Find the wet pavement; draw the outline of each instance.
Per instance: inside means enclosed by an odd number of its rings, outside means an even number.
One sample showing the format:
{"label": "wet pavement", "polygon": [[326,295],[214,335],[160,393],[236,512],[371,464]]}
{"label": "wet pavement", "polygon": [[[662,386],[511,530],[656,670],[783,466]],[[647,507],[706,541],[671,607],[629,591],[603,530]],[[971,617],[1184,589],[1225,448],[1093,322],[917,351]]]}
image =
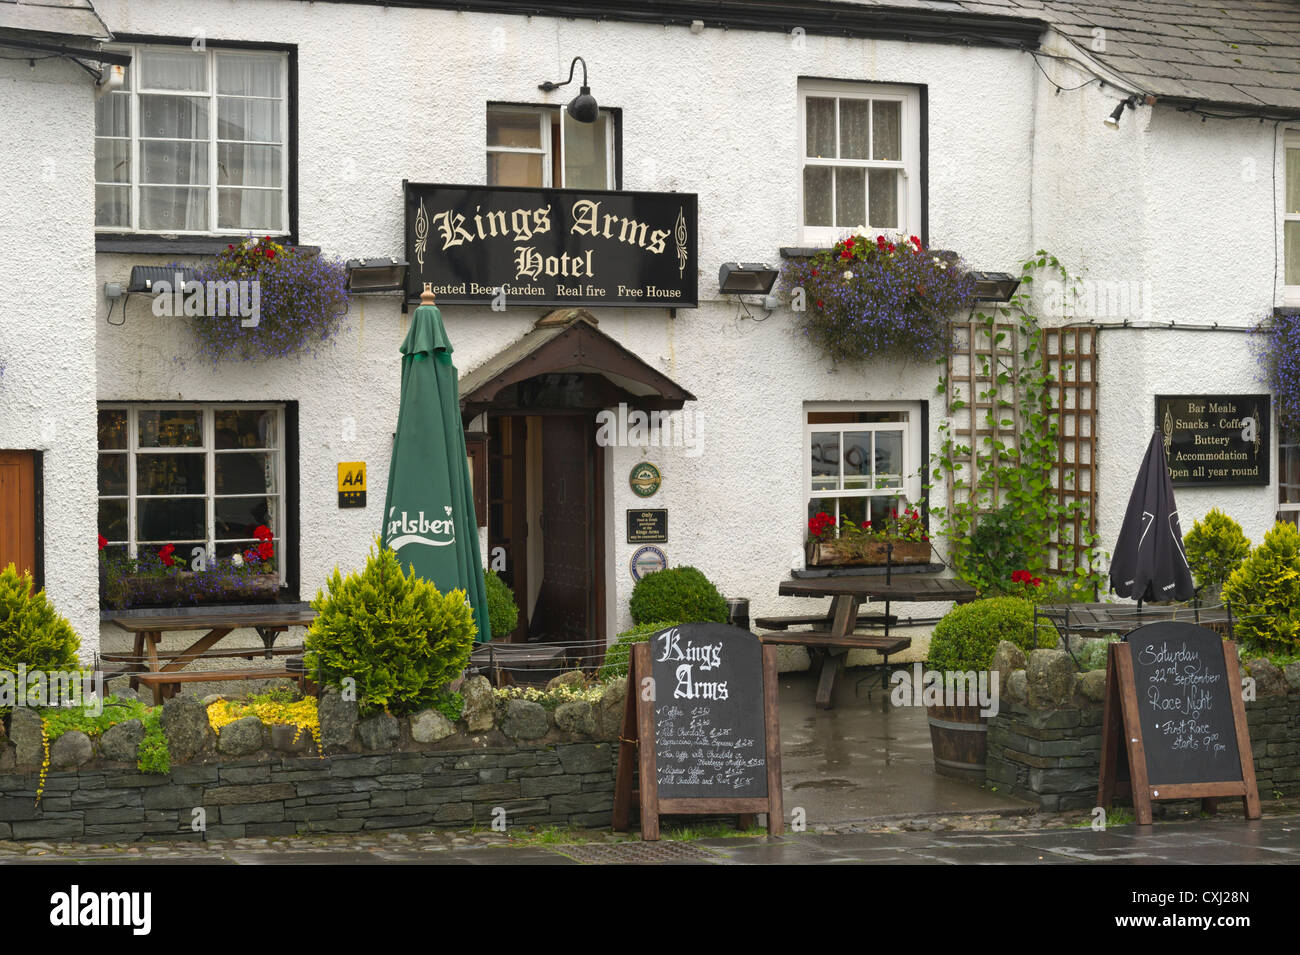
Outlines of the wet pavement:
{"label": "wet pavement", "polygon": [[965,865],[1113,864],[1134,865],[1225,865],[1300,864],[1300,813],[1249,821],[1231,817],[1141,826],[1129,825],[1098,832],[1086,827],[990,832],[923,831],[799,833],[774,838],[761,835],[645,843],[635,838],[613,841],[596,833],[590,842],[538,844],[487,834],[468,835],[391,833],[364,838],[332,837],[136,846],[72,846],[0,844],[0,863],[23,865],[146,865],[539,865],[630,864],[783,865],[794,864]]}
{"label": "wet pavement", "polygon": [[879,671],[857,668],[846,671],[837,684],[834,710],[819,710],[813,703],[816,679],[807,673],[783,674],[780,679],[780,715],[784,798],[787,816],[794,807],[804,807],[810,828],[892,815],[940,813],[967,814],[1033,810],[1032,804],[981,788],[977,785],[941,776],[935,773],[926,708],[888,706]]}

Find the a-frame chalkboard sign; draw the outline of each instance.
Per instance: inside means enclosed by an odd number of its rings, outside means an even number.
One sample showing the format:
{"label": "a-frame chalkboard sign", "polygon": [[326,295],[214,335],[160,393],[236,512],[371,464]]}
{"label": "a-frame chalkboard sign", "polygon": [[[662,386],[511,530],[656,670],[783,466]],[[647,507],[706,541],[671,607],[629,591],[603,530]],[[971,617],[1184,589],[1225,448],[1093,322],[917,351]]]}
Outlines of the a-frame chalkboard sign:
{"label": "a-frame chalkboard sign", "polygon": [[776,651],[745,630],[718,623],[685,624],[663,630],[631,648],[626,702],[615,787],[613,829],[628,830],[632,806],[639,805],[643,840],[658,840],[661,814],[739,814],[743,826],[752,825],[754,814],[766,813],[768,834],[777,835],[784,831],[778,717]]}
{"label": "a-frame chalkboard sign", "polygon": [[1152,801],[1199,798],[1205,811],[1213,812],[1219,796],[1241,796],[1247,818],[1260,818],[1260,805],[1235,648],[1213,631],[1189,623],[1161,622],[1138,628],[1109,647],[1103,717],[1098,805],[1108,809],[1116,797],[1131,796],[1138,824],[1152,823]]}

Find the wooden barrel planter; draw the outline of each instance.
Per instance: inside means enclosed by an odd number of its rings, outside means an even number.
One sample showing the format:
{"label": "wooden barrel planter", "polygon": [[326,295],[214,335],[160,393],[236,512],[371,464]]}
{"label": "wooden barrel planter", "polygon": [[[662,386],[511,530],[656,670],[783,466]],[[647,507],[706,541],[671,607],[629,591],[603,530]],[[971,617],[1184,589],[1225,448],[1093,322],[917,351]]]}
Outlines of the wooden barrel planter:
{"label": "wooden barrel planter", "polygon": [[936,772],[944,776],[982,783],[985,777],[985,767],[987,752],[987,718],[980,715],[980,705],[951,706],[936,705],[928,707],[928,717]]}

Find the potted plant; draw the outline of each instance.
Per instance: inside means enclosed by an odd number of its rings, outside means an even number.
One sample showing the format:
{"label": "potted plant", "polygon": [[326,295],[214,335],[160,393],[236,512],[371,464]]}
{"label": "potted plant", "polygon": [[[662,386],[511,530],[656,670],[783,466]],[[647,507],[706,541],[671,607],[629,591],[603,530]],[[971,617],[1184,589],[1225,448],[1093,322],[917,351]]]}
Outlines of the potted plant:
{"label": "potted plant", "polygon": [[802,314],[805,335],[834,361],[858,362],[876,358],[935,360],[947,354],[951,345],[950,317],[965,308],[974,299],[974,278],[955,254],[926,248],[917,236],[890,238],[882,234],[872,238],[857,233],[810,257],[790,259],[782,272],[782,286]]}
{"label": "potted plant", "polygon": [[891,510],[889,517],[875,526],[871,520],[858,524],[842,517],[838,528],[830,515],[820,512],[809,521],[809,534],[806,546],[806,558],[809,566],[878,566],[888,564],[929,564],[931,549],[925,520],[917,508],[904,504],[901,517],[897,509]]}
{"label": "potted plant", "polygon": [[1215,507],[1201,520],[1196,521],[1184,539],[1185,554],[1199,591],[1198,595],[1203,602],[1218,603],[1224,584],[1250,553],[1250,544],[1239,523]]}
{"label": "potted plant", "polygon": [[226,558],[210,559],[205,556],[201,569],[189,569],[177,558],[175,545],[168,544],[153,552],[140,554],[137,558],[116,555],[102,558],[104,573],[104,602],[118,610],[144,606],[176,606],[237,600],[252,602],[268,602],[276,599],[281,583],[277,568],[272,531],[264,525],[253,531],[258,543]]}
{"label": "potted plant", "polygon": [[[955,689],[954,675],[961,675],[969,687],[969,677],[990,673],[997,645],[1004,640],[1017,644],[1026,654],[1036,648],[1050,648],[1056,646],[1057,632],[1051,624],[1041,627],[1036,643],[1033,604],[1027,599],[1006,596],[983,599],[955,607],[936,625],[931,638],[927,661],[929,669],[945,675],[945,691],[949,684]],[[945,693],[937,703],[927,700],[928,717],[936,772],[942,775],[982,782],[987,752],[987,717],[982,716],[979,702],[957,702],[956,695]]]}

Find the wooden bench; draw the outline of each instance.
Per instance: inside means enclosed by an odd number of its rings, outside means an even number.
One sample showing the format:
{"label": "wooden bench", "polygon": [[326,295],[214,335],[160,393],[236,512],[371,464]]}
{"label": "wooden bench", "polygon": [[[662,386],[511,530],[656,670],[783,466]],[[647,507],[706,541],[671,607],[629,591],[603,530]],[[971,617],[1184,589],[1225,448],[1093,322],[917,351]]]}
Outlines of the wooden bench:
{"label": "wooden bench", "polygon": [[811,630],[782,633],[761,634],[758,639],[764,644],[785,645],[799,645],[812,648],[836,648],[874,650],[887,659],[890,654],[895,654],[909,648],[912,642],[910,638],[905,637],[862,634],[856,633],[840,636],[825,630]]}
{"label": "wooden bench", "polygon": [[[303,647],[285,646],[286,647],[211,649],[195,654],[181,650],[171,651],[160,650],[157,655],[159,661],[168,663],[180,660],[188,662],[201,659],[240,658],[251,660],[258,657],[267,658],[278,656],[302,655],[305,651]],[[101,653],[100,658],[104,663],[127,664],[137,664],[145,662],[133,653]],[[123,671],[115,675],[125,675],[128,671]]]}
{"label": "wooden bench", "polygon": [[215,670],[202,671],[194,670],[147,672],[135,674],[135,678],[139,683],[150,687],[153,692],[155,705],[160,705],[165,699],[175,695],[181,683],[190,682],[212,682],[236,680],[252,680],[288,678],[299,682],[300,686],[305,674],[284,668],[265,668],[261,669]]}
{"label": "wooden bench", "polygon": [[[753,622],[755,627],[766,630],[783,631],[795,626],[827,627],[830,623],[829,613],[819,615],[791,615],[756,617]],[[859,612],[855,620],[855,627],[872,626],[896,625],[899,619],[893,615],[866,613]]]}
{"label": "wooden bench", "polygon": [[488,672],[490,680],[500,689],[514,682],[512,671],[537,670],[550,670],[563,671],[568,665],[566,647],[559,645],[538,645],[489,642],[476,647],[471,654],[471,670]]}

